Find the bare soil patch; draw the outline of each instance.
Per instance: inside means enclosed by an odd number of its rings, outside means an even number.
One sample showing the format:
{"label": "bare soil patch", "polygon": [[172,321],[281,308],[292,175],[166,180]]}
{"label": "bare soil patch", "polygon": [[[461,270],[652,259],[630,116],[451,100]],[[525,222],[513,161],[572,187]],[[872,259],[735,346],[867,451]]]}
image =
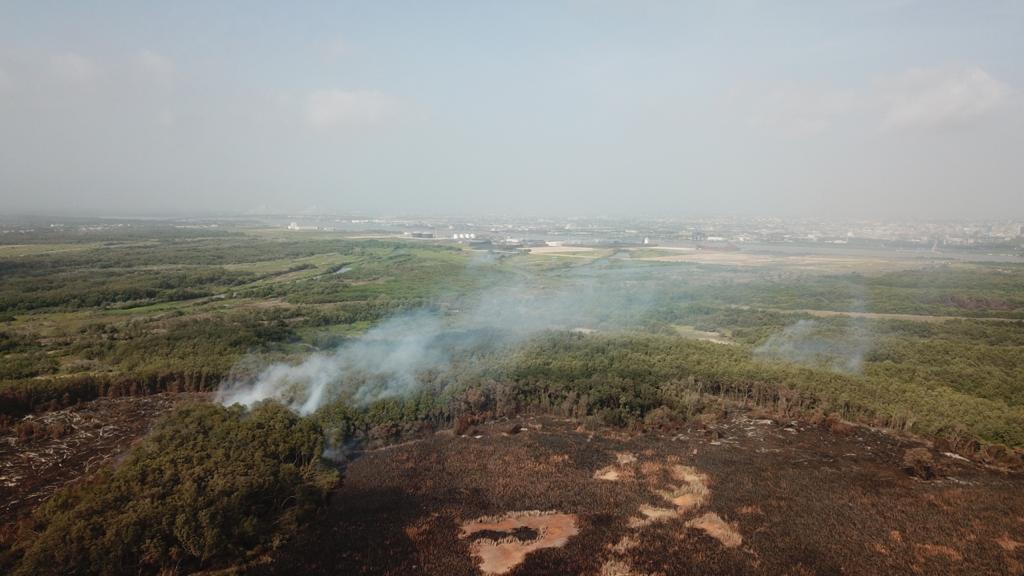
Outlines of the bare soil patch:
{"label": "bare soil patch", "polygon": [[634,465],[637,461],[636,455],[628,452],[620,452],[615,454],[616,461],[613,465],[606,466],[596,471],[593,476],[596,480],[617,481],[625,479],[632,479],[634,476]]}
{"label": "bare soil patch", "polygon": [[540,549],[564,546],[570,538],[578,533],[575,515],[552,512],[529,511],[508,513],[496,518],[482,518],[464,523],[461,527],[460,538],[476,538],[470,546],[471,553],[480,560],[480,569],[483,574],[505,574],[523,562],[527,555]]}
{"label": "bare soil patch", "polygon": [[600,480],[613,481],[617,481],[621,479],[622,473],[617,466],[613,465],[602,468],[595,472],[594,478]]}
{"label": "bare soil patch", "polygon": [[696,528],[700,529],[720,542],[725,546],[733,549],[742,543],[742,537],[735,527],[725,522],[717,513],[709,512],[687,522],[687,527]]}

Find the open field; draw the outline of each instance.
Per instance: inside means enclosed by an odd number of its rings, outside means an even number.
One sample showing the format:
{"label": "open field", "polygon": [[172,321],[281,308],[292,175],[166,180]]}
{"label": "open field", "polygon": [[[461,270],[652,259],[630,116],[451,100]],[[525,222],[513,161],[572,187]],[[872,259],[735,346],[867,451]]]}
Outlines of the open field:
{"label": "open field", "polygon": [[686,338],[711,342],[722,344],[734,344],[719,332],[698,330],[692,326],[682,325],[675,325],[673,328],[677,334]]}
{"label": "open field", "polygon": [[[874,312],[803,309],[760,308],[756,310],[771,312],[805,314],[816,317],[827,318],[841,317],[877,320],[897,320],[919,322],[940,323],[950,321],[962,321],[966,320],[981,321],[1012,322],[1019,322],[1019,319],[1011,318],[988,317],[974,318],[966,316],[947,316],[916,314],[882,313]],[[752,310],[749,306],[736,305],[738,309]]]}
{"label": "open field", "polygon": [[22,257],[43,254],[51,254],[55,253],[88,250],[97,248],[99,244],[89,244],[87,243],[79,244],[43,243],[45,244],[8,244],[0,245],[0,258]]}
{"label": "open field", "polygon": [[662,256],[646,256],[643,260],[663,262],[683,262],[729,266],[762,267],[771,266],[797,270],[839,272],[857,270],[889,270],[906,268],[906,263],[876,258],[829,256],[791,255],[781,255],[735,251],[693,250]]}
{"label": "open field", "polygon": [[600,250],[596,248],[580,246],[542,246],[538,247],[530,247],[530,254],[534,255],[561,254],[590,253]]}
{"label": "open field", "polygon": [[[1010,263],[934,262],[926,258],[792,254],[692,253],[654,248],[574,250],[556,246],[526,255],[476,251],[448,241],[353,238],[343,233],[254,229],[170,230],[157,226],[94,233],[26,235],[0,259],[0,477],[0,572],[33,575],[43,566],[66,572],[183,573],[236,566],[257,573],[474,574],[746,574],[923,573],[996,574],[1021,572],[1021,473],[1024,463],[1024,268]],[[255,411],[182,401],[208,398],[227,385],[253,388],[268,385]],[[931,462],[918,453],[913,478],[903,470],[906,449],[924,446]],[[192,489],[207,477],[235,500]],[[279,436],[262,442],[269,429],[249,416],[258,412]],[[267,482],[253,483],[240,471],[256,468]],[[196,515],[196,508],[221,510],[216,517]],[[233,451],[214,440],[230,435]]]}
{"label": "open field", "polygon": [[[814,251],[812,247],[801,251],[773,250],[769,248],[752,249],[740,248],[730,250],[709,248],[703,249],[693,246],[656,246],[658,247],[625,248],[620,251],[638,261],[699,264],[748,268],[769,268],[794,272],[837,273],[858,272],[879,272],[911,269],[955,261],[937,254],[901,255],[886,256],[878,253],[850,253],[828,250]],[[568,248],[550,248],[541,253],[557,253],[561,250],[568,252]]]}

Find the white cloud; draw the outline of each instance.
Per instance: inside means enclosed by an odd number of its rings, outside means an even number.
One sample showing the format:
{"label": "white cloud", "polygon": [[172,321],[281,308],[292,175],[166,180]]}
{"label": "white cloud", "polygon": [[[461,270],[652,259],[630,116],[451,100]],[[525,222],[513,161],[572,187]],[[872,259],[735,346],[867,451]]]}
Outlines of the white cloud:
{"label": "white cloud", "polygon": [[134,61],[136,67],[138,68],[142,75],[155,84],[162,86],[167,86],[173,83],[175,75],[175,67],[172,61],[161,55],[149,50],[142,50],[135,56]]}
{"label": "white cloud", "polygon": [[308,123],[315,129],[328,129],[340,126],[375,124],[390,119],[397,114],[399,107],[398,101],[393,97],[378,92],[363,91],[322,90],[314,92],[308,97],[306,113]]}
{"label": "white cloud", "polygon": [[972,65],[910,70],[900,76],[883,80],[876,85],[876,96],[881,107],[881,124],[884,129],[895,129],[939,126],[963,123],[983,116],[998,109],[1008,98],[1011,91],[1006,84],[994,78],[981,68]]}
{"label": "white cloud", "polygon": [[324,55],[329,60],[336,60],[348,55],[350,51],[350,48],[347,42],[342,37],[335,37],[324,44]]}
{"label": "white cloud", "polygon": [[854,111],[861,105],[859,97],[852,93],[826,89],[791,88],[773,90],[758,100],[750,117],[751,123],[756,126],[778,130],[787,135],[796,137],[817,135],[833,126],[838,120]]}
{"label": "white cloud", "polygon": [[99,67],[91,60],[74,52],[65,52],[51,57],[50,62],[51,73],[60,81],[72,84],[92,84],[99,75]]}
{"label": "white cloud", "polygon": [[948,65],[939,67],[910,69],[898,75],[881,79],[856,91],[842,91],[825,87],[788,87],[765,91],[740,103],[748,108],[748,118],[753,126],[774,131],[788,137],[805,137],[818,135],[841,125],[877,127],[884,131],[904,130],[967,124],[1000,111],[1014,98],[1013,89],[975,65]]}
{"label": "white cloud", "polygon": [[170,110],[165,108],[159,110],[156,114],[155,123],[162,127],[172,127],[176,122],[176,115]]}

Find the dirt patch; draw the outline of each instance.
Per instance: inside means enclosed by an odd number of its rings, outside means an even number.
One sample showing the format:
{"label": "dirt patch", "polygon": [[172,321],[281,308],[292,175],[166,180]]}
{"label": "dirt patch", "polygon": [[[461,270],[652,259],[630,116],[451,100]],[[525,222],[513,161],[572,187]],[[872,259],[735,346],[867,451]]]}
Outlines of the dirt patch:
{"label": "dirt patch", "polygon": [[627,465],[635,463],[637,460],[636,456],[632,453],[626,452],[617,452],[616,455],[617,464],[622,465]]}
{"label": "dirt patch", "polygon": [[727,548],[734,548],[742,544],[742,536],[733,525],[727,523],[717,514],[713,512],[708,512],[699,517],[687,522],[687,527],[696,528],[703,531],[720,542]]}
{"label": "dirt patch", "polygon": [[594,474],[594,479],[609,481],[619,481],[622,475],[620,470],[617,466],[611,465],[597,470]]}
{"label": "dirt patch", "polygon": [[692,326],[684,325],[674,325],[673,328],[677,334],[686,338],[711,342],[719,344],[734,345],[735,343],[726,338],[724,335],[718,332],[705,331],[699,330]]}
{"label": "dirt patch", "polygon": [[[566,454],[555,454],[551,456],[550,460],[552,464],[563,464],[569,461],[569,456]],[[483,436],[477,435],[473,438],[479,438]]]}
{"label": "dirt patch", "polygon": [[706,501],[709,495],[709,491],[707,487],[707,477],[692,467],[681,465],[672,465],[669,470],[671,477],[682,485],[671,486],[669,490],[661,490],[657,493],[675,506],[681,514],[702,506]]}
{"label": "dirt patch", "polygon": [[681,514],[676,508],[662,508],[653,506],[646,504],[642,504],[637,511],[642,515],[638,517],[631,518],[629,524],[630,528],[638,528],[646,526],[656,522],[660,522],[672,520],[679,518]]}
{"label": "dirt patch", "polygon": [[915,551],[919,556],[931,558],[934,557],[942,557],[954,562],[959,562],[963,560],[963,555],[949,546],[932,544],[916,544],[914,547]]}
{"label": "dirt patch", "polygon": [[1012,539],[1008,534],[1004,534],[1001,538],[996,539],[996,543],[1003,549],[1009,552],[1013,552],[1019,547],[1024,546],[1024,542],[1017,541]]}
{"label": "dirt patch", "polygon": [[634,477],[634,473],[632,467],[637,461],[635,454],[627,452],[619,452],[615,454],[616,459],[616,463],[602,468],[596,471],[593,476],[595,479],[609,481],[618,481],[624,479],[630,479]]}
{"label": "dirt patch", "polygon": [[540,549],[564,546],[570,538],[578,533],[577,520],[575,515],[552,512],[528,511],[507,513],[499,517],[486,517],[464,523],[461,527],[459,538],[476,538],[470,546],[471,554],[480,560],[480,569],[485,574],[505,574],[523,562],[528,554]]}
{"label": "dirt patch", "polygon": [[[640,515],[631,518],[627,524],[630,529],[639,530],[657,523],[668,522],[681,519],[705,505],[709,499],[708,476],[693,467],[676,463],[680,460],[673,455],[660,462],[643,462],[640,467],[650,484],[661,486],[651,490],[673,507],[658,507],[643,503],[638,510]],[[737,548],[743,540],[735,525],[727,523],[716,513],[708,512],[686,522],[685,527],[702,530],[727,548]],[[619,557],[609,559],[602,569],[602,574],[619,574],[626,575],[637,574],[625,556],[628,551],[640,544],[639,537],[626,536],[620,542],[630,543],[629,547],[617,545],[610,550]]]}

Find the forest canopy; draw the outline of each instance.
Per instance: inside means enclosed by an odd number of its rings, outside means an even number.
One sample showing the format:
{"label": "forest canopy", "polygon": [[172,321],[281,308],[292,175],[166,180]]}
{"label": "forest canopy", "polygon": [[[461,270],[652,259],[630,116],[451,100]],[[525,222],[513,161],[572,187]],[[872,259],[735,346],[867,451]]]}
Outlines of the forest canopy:
{"label": "forest canopy", "polygon": [[261,554],[280,544],[303,518],[324,504],[338,473],[321,465],[322,433],[311,420],[300,418],[278,404],[266,403],[247,411],[240,407],[227,408],[209,403],[184,406],[166,416],[122,464],[56,494],[38,510],[19,538],[15,551],[25,554],[15,574],[86,574],[155,573],[164,568],[201,570]]}

